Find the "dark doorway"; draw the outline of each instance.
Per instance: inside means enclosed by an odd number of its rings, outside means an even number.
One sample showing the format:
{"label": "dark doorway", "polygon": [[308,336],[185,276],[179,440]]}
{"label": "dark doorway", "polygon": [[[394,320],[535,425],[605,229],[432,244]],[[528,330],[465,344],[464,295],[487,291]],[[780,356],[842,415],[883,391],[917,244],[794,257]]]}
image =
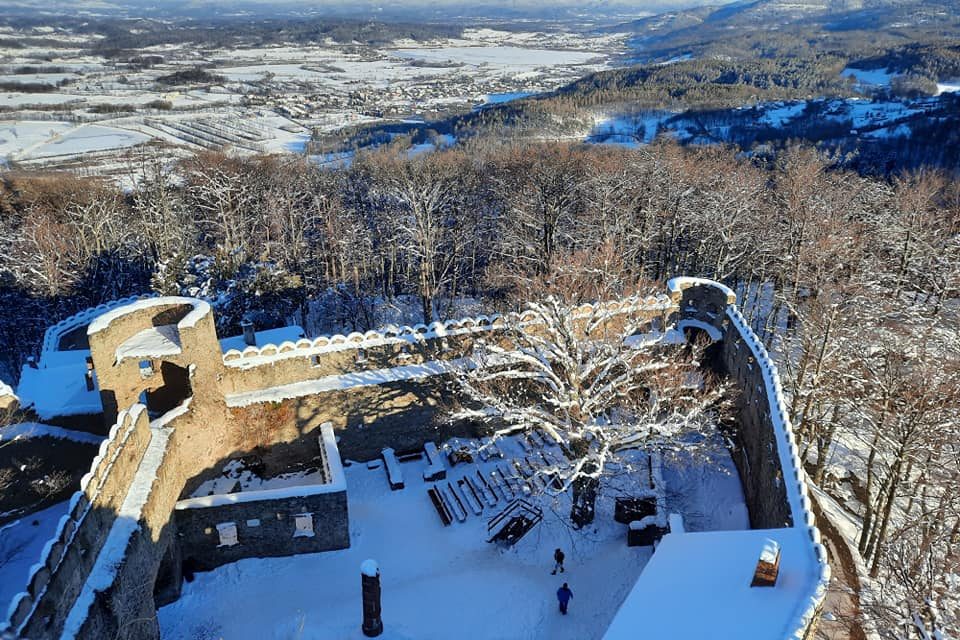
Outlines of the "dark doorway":
{"label": "dark doorway", "polygon": [[160,372],[163,382],[162,386],[152,391],[146,391],[146,402],[149,415],[153,418],[159,416],[176,407],[192,395],[189,370],[169,362],[162,362],[160,366]]}

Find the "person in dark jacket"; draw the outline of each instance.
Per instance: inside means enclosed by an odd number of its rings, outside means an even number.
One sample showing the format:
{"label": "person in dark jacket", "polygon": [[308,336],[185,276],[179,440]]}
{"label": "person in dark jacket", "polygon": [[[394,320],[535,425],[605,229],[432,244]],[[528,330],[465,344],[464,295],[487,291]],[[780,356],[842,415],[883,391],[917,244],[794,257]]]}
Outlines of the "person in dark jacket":
{"label": "person in dark jacket", "polygon": [[557,548],[554,554],[555,565],[550,575],[556,575],[557,571],[564,572],[564,568],[563,564],[564,562],[565,556],[561,549]]}
{"label": "person in dark jacket", "polygon": [[566,615],[569,601],[573,596],[572,592],[569,588],[567,583],[564,583],[562,587],[557,592],[557,596],[559,603],[559,609],[562,615]]}

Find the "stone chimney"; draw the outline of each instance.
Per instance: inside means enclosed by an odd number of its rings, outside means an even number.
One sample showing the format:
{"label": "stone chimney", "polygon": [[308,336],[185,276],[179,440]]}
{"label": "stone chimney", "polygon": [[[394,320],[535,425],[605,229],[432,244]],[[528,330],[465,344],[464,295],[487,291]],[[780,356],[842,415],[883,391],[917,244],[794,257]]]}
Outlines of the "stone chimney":
{"label": "stone chimney", "polygon": [[240,323],[243,333],[243,337],[245,344],[252,346],[256,346],[256,337],[253,322],[248,320],[244,320]]}
{"label": "stone chimney", "polygon": [[775,541],[771,539],[766,539],[759,558],[751,585],[751,587],[774,587],[778,577],[781,553],[780,545]]}

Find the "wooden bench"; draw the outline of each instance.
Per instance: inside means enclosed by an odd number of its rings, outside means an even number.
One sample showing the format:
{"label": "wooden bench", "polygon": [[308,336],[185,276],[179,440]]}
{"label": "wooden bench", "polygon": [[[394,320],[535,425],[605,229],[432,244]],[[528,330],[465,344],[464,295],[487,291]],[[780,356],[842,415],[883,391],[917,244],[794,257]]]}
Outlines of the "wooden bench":
{"label": "wooden bench", "polygon": [[405,487],[399,461],[396,456],[395,451],[391,448],[384,448],[381,452],[385,465],[388,480],[391,490],[399,490]]}
{"label": "wooden bench", "polygon": [[463,505],[461,500],[452,484],[448,481],[442,489],[451,510],[454,514],[458,521],[463,522],[467,519],[467,512]]}
{"label": "wooden bench", "polygon": [[448,526],[452,523],[453,517],[442,496],[436,487],[430,487],[427,491],[429,497],[442,522],[443,526]]}
{"label": "wooden bench", "polygon": [[478,480],[476,487],[482,494],[484,499],[489,506],[495,506],[498,501],[497,493],[479,469],[477,469],[476,473]]}
{"label": "wooden bench", "polygon": [[476,517],[482,514],[483,504],[468,476],[457,480],[457,487],[464,501]]}

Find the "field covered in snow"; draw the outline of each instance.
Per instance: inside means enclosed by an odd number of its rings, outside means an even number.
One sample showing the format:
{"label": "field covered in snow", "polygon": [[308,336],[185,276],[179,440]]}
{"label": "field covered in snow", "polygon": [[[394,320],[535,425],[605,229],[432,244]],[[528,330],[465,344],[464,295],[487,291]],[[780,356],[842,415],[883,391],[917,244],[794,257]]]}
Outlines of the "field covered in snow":
{"label": "field covered in snow", "polygon": [[[76,46],[85,43],[83,35],[50,30],[44,37],[63,46],[0,49],[0,82],[6,83],[0,94],[0,165],[18,164],[28,168],[76,169],[111,174],[128,172],[139,146],[151,140],[169,160],[200,149],[233,149],[242,153],[303,153],[314,131],[325,135],[364,123],[388,122],[467,111],[475,106],[498,101],[496,96],[517,96],[549,90],[594,70],[606,68],[625,45],[625,34],[584,35],[559,31],[505,31],[485,29],[466,29],[460,37],[418,41],[402,38],[377,47],[324,39],[308,44],[252,45],[209,49],[192,42],[145,47],[137,53],[160,60],[145,67],[104,58]],[[171,74],[193,72],[200,67],[209,71],[209,79],[171,80]]]}
{"label": "field covered in snow", "polygon": [[[375,559],[382,573],[384,638],[430,640],[460,636],[482,638],[540,638],[580,640],[600,638],[651,556],[652,547],[627,547],[625,526],[612,520],[613,496],[631,488],[630,476],[617,476],[600,497],[595,524],[577,532],[568,526],[569,498],[543,498],[544,520],[511,549],[486,542],[487,519],[500,509],[488,507],[480,518],[470,514],[465,522],[443,527],[428,498],[421,476],[426,461],[416,460],[399,465],[407,488],[390,492],[384,468],[355,463],[346,469],[352,546],[347,550],[282,558],[245,560],[197,575],[193,583],[185,583],[182,598],[158,611],[163,638],[301,639],[360,638],[360,566],[366,559]],[[718,444],[705,461],[685,459],[665,460],[668,510],[681,512],[692,530],[745,529],[748,522],[739,480],[726,451]],[[568,617],[558,615],[555,591],[567,581],[574,594]],[[553,550],[559,547],[567,553],[566,572],[551,576]],[[459,465],[448,471],[448,479],[475,472],[477,465]]]}

